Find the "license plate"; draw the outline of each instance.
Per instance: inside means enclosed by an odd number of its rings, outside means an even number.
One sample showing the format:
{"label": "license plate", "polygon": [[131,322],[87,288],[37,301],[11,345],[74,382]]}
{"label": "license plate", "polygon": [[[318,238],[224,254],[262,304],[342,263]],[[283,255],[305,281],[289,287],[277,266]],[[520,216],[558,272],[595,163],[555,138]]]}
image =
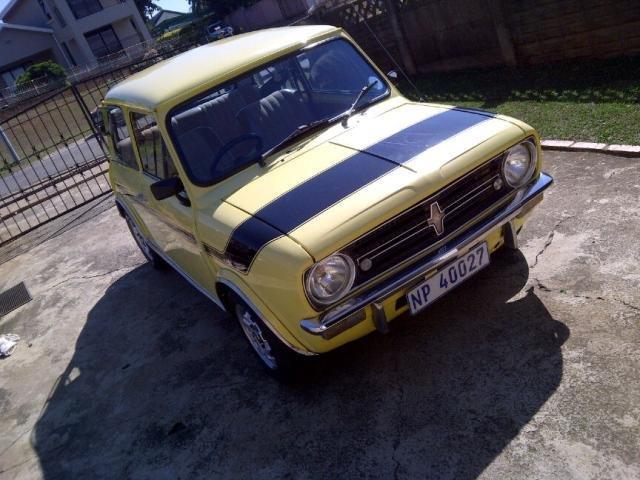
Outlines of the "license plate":
{"label": "license plate", "polygon": [[422,310],[439,298],[475,274],[489,264],[490,260],[486,243],[481,243],[473,248],[465,255],[457,259],[421,284],[416,287],[407,293],[407,299],[412,315]]}

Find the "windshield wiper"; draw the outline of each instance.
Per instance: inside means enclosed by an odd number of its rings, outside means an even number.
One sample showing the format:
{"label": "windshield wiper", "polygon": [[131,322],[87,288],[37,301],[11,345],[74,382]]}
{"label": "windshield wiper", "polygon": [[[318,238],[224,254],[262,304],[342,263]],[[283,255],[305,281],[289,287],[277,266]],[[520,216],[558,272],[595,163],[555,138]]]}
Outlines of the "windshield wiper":
{"label": "windshield wiper", "polygon": [[377,79],[372,81],[363,87],[350,107],[350,108],[345,111],[332,119],[331,121],[341,119],[343,126],[347,126],[348,120],[353,113],[361,100],[375,85],[379,83]]}
{"label": "windshield wiper", "polygon": [[291,132],[282,140],[272,147],[262,153],[261,154],[259,160],[260,165],[264,167],[264,160],[274,152],[283,148],[294,141],[293,140],[302,135],[318,128],[319,127],[327,124],[334,120],[333,118],[327,118],[318,120],[305,124],[299,125],[296,129]]}
{"label": "windshield wiper", "polygon": [[325,125],[341,120],[344,126],[348,119],[353,113],[361,100],[379,81],[375,80],[364,86],[358,94],[355,100],[347,110],[333,117],[313,121],[307,124],[299,125],[282,140],[272,147],[261,153],[258,159],[259,164],[264,167],[264,162],[266,158],[274,152],[283,148],[294,141],[293,140],[302,135]]}

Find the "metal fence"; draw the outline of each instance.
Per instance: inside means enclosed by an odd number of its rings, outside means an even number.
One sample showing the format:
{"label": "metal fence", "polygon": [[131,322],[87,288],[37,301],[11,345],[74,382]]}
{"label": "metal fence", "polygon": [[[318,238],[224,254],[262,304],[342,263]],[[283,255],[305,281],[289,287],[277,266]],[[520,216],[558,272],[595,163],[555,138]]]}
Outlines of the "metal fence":
{"label": "metal fence", "polygon": [[84,79],[42,96],[22,109],[12,109],[11,114],[0,116],[0,247],[46,223],[110,191],[107,175],[107,151],[94,122],[96,108],[110,87],[137,71],[193,46],[183,44],[178,48],[145,58],[139,62]]}
{"label": "metal fence", "polygon": [[60,86],[59,82],[53,82],[45,76],[19,85],[15,84],[0,89],[0,109],[9,106],[9,102],[17,103],[24,99],[37,95],[41,95],[47,92],[55,89]]}

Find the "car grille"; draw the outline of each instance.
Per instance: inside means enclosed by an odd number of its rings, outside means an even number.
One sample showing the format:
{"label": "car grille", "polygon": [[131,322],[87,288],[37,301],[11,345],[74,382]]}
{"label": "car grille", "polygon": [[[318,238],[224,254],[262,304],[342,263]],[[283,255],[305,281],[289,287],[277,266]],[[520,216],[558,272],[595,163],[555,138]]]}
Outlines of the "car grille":
{"label": "car grille", "polygon": [[[357,266],[356,285],[364,283],[407,260],[429,252],[431,248],[441,240],[447,238],[474,219],[478,220],[509,197],[514,190],[502,182],[501,167],[504,155],[500,155],[469,173],[430,197],[413,206],[347,246],[342,251],[350,256]],[[437,232],[439,222],[435,221],[435,225],[430,224],[429,220],[436,208],[435,201],[443,214],[442,231]],[[496,182],[501,185],[497,188]]]}

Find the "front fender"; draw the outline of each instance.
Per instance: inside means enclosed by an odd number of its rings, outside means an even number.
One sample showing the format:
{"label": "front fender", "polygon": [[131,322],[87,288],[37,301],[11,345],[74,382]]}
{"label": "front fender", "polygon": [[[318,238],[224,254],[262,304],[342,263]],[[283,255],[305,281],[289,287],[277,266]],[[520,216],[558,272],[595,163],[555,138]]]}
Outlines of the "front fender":
{"label": "front fender", "polygon": [[287,325],[283,322],[277,316],[262,299],[249,285],[246,281],[247,277],[228,269],[225,269],[220,271],[216,280],[216,293],[219,298],[224,298],[224,289],[227,288],[240,297],[257,314],[276,336],[287,346],[298,353],[305,355],[316,355],[311,351],[299,341],[297,337],[292,333]]}

